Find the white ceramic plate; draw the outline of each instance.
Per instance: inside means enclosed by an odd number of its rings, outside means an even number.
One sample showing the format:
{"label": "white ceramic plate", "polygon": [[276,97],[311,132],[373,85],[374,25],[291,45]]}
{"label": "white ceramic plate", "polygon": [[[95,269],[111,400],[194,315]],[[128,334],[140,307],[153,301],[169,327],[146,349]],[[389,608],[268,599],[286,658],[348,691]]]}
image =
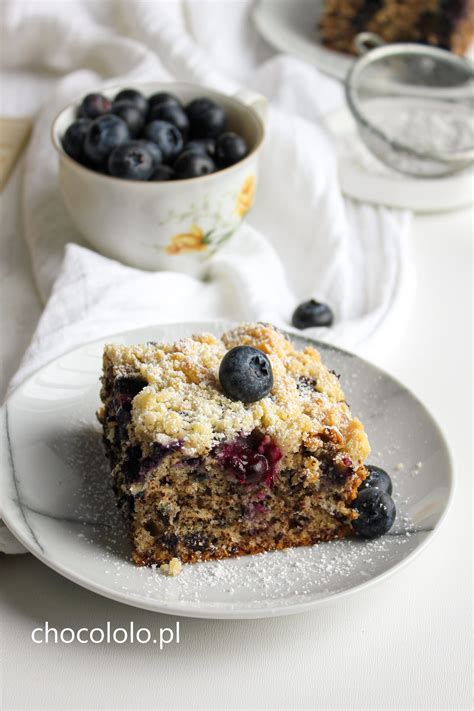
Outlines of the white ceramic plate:
{"label": "white ceramic plate", "polygon": [[344,194],[361,201],[421,212],[435,212],[459,209],[471,205],[474,200],[474,169],[469,169],[450,176],[432,179],[412,178],[392,170],[378,161],[360,139],[355,122],[348,108],[343,108],[324,117],[324,124],[335,139],[338,162],[339,183]]}
{"label": "white ceramic plate", "polygon": [[317,28],[323,5],[322,0],[259,0],[254,9],[253,16],[256,26],[264,38],[274,47],[284,52],[292,54],[306,61],[335,78],[343,80],[354,61],[353,57],[329,49],[323,46],[319,38]]}
{"label": "white ceramic plate", "polygon": [[[168,578],[158,570],[134,567],[130,560],[130,547],[115,505],[95,414],[99,401],[99,380],[103,342],[112,340],[123,343],[172,340],[204,330],[218,334],[233,324],[207,322],[150,327],[124,333],[76,349],[47,365],[16,390],[2,410],[2,460],[0,486],[3,520],[29,551],[53,569],[86,588],[113,599],[150,610],[206,618],[252,618],[297,613],[361,589],[397,570],[431,539],[445,513],[452,488],[450,457],[441,433],[424,407],[399,383],[375,367],[353,355],[320,343],[319,347],[326,363],[340,375],[349,403],[365,423],[373,449],[371,462],[386,467],[393,479],[398,516],[391,533],[375,541],[347,540],[223,561],[184,566],[178,578]],[[310,342],[305,338],[291,336],[299,348]]]}

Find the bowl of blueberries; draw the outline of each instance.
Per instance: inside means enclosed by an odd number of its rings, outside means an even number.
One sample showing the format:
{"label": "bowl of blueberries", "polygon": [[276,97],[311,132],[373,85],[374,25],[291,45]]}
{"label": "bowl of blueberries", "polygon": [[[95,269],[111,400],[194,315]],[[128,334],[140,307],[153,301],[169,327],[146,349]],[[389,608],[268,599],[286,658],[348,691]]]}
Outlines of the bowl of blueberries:
{"label": "bowl of blueberries", "polygon": [[200,86],[183,83],[148,83],[107,88],[81,97],[61,111],[52,125],[52,142],[59,156],[59,175],[61,191],[72,221],[90,244],[101,253],[134,267],[149,270],[175,270],[198,276],[205,274],[207,261],[233,234],[253,205],[257,183],[258,155],[265,136],[264,116],[266,103],[264,97],[245,90],[232,97]]}

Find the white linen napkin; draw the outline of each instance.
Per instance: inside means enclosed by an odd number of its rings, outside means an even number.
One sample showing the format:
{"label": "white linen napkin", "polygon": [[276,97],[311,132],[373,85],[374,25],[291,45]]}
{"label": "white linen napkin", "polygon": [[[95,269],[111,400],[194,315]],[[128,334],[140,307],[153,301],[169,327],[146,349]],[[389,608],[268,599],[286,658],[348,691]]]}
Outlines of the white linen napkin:
{"label": "white linen napkin", "polygon": [[[136,0],[58,3],[45,0],[35,3],[12,0],[3,3],[3,60],[10,72],[21,72],[21,87],[34,86],[39,72],[59,75],[53,94],[48,96],[38,117],[28,151],[24,174],[23,221],[38,290],[46,304],[35,334],[9,389],[18,386],[29,374],[54,357],[86,341],[123,330],[148,324],[221,318],[269,321],[288,328],[293,310],[298,303],[311,297],[330,303],[336,315],[332,329],[310,329],[306,333],[367,355],[389,344],[390,335],[401,328],[412,295],[413,272],[408,243],[409,214],[343,199],[338,188],[335,156],[331,142],[319,123],[319,116],[342,101],[341,85],[295,58],[273,55],[251,26],[249,0],[207,3],[194,0],[171,2]],[[92,251],[71,225],[59,194],[56,157],[50,144],[49,131],[53,117],[70,100],[97,88],[101,83],[170,79],[198,82],[231,94],[244,83],[269,97],[268,139],[262,152],[257,200],[248,220],[211,261],[211,279],[205,282],[174,272],[144,272],[119,264]],[[0,527],[0,550],[10,550]]]}

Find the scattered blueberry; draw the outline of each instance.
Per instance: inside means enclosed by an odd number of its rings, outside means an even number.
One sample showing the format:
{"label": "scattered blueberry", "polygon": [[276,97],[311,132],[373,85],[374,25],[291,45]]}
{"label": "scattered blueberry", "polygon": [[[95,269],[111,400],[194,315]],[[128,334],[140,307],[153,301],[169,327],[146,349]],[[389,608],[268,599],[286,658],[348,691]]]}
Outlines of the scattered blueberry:
{"label": "scattered blueberry", "polygon": [[371,539],[376,538],[383,535],[389,531],[393,524],[396,516],[396,508],[392,499],[388,493],[377,488],[368,488],[361,491],[352,505],[359,513],[358,518],[351,523],[356,533],[361,537]]}
{"label": "scattered blueberry", "polygon": [[202,154],[193,150],[189,150],[180,154],[175,162],[173,166],[177,179],[188,179],[212,173],[215,171],[216,167],[212,159],[208,155]]}
{"label": "scattered blueberry", "polygon": [[192,101],[185,109],[191,125],[191,134],[193,138],[211,138],[216,137],[224,131],[226,122],[226,115],[223,107],[212,100],[207,98],[199,98]]}
{"label": "scattered blueberry", "polygon": [[180,106],[171,104],[158,104],[150,109],[149,121],[153,121],[158,120],[170,123],[177,127],[184,137],[187,135],[189,128],[189,121],[187,116],[183,109]]}
{"label": "scattered blueberry", "polygon": [[175,176],[174,170],[168,165],[162,164],[163,165],[158,165],[148,180],[155,181],[162,181],[173,180]]}
{"label": "scattered blueberry", "polygon": [[128,125],[130,136],[133,138],[137,137],[142,131],[144,124],[144,118],[142,112],[132,103],[125,100],[114,102],[110,110],[111,113],[120,117]]}
{"label": "scattered blueberry", "polygon": [[84,163],[85,159],[84,146],[84,142],[88,127],[91,123],[90,119],[81,118],[73,122],[68,128],[65,133],[62,141],[65,152],[72,158],[80,163]]}
{"label": "scattered blueberry", "polygon": [[194,150],[201,153],[214,157],[215,153],[215,140],[210,138],[205,139],[196,139],[185,144],[183,148],[183,152],[189,150]]}
{"label": "scattered blueberry", "polygon": [[148,111],[148,101],[142,93],[133,89],[124,89],[117,94],[114,100],[114,103],[122,101],[132,102],[140,112],[145,116]]}
{"label": "scattered blueberry", "polygon": [[240,136],[232,132],[228,132],[220,135],[216,141],[215,156],[217,164],[222,168],[232,165],[243,159],[247,155],[248,149],[245,140]]}
{"label": "scattered blueberry", "polygon": [[159,92],[150,96],[148,100],[149,110],[151,111],[155,106],[160,105],[173,105],[181,107],[182,105],[179,99],[174,95],[170,93],[166,92]]}
{"label": "scattered blueberry", "polygon": [[227,352],[221,362],[219,372],[219,379],[224,392],[233,399],[248,403],[257,401],[268,395],[273,385],[273,376],[271,364],[266,354],[259,350],[249,346],[238,346]]}
{"label": "scattered blueberry", "polygon": [[316,327],[331,326],[333,322],[333,314],[329,306],[311,299],[311,300],[301,303],[294,312],[292,318],[292,324],[295,328],[304,329],[311,327]]}
{"label": "scattered blueberry", "polygon": [[155,168],[154,160],[152,155],[143,143],[138,141],[129,141],[118,146],[112,151],[108,159],[108,169],[110,174],[115,177],[131,180],[148,180]]}
{"label": "scattered blueberry", "polygon": [[94,119],[109,112],[111,107],[111,101],[103,95],[99,93],[90,93],[84,97],[78,111],[78,118],[85,118]]}
{"label": "scattered blueberry", "polygon": [[166,121],[159,120],[155,120],[147,124],[144,134],[146,139],[156,144],[160,149],[165,162],[171,161],[183,150],[183,139],[181,133],[175,125]]}
{"label": "scattered blueberry", "polygon": [[84,143],[84,150],[87,157],[93,164],[100,167],[103,166],[109,155],[115,147],[129,140],[130,137],[128,128],[125,122],[115,115],[108,114],[96,118],[90,125],[87,131]]}
{"label": "scattered blueberry", "polygon": [[362,483],[359,488],[359,491],[370,488],[377,488],[391,495],[393,490],[392,482],[386,471],[381,468],[374,465],[366,465],[369,475]]}

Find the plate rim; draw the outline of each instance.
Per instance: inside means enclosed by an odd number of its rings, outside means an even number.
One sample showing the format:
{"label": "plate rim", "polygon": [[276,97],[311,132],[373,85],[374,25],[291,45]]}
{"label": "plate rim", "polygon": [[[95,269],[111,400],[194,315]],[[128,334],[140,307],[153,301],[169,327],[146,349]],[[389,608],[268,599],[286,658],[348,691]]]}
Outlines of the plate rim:
{"label": "plate rim", "polygon": [[[257,30],[266,41],[274,48],[288,53],[310,63],[309,57],[301,52],[293,50],[281,37],[279,33],[275,34],[270,29],[279,23],[274,19],[276,9],[279,5],[298,6],[294,0],[257,0],[252,10],[252,19]],[[355,61],[356,57],[324,47],[321,43],[315,31],[313,45],[308,44],[308,51],[314,51],[314,65],[327,75],[344,82],[348,71]],[[318,14],[322,9],[320,1],[318,6],[314,1],[315,11],[315,24],[318,19]],[[269,29],[266,23],[272,17],[272,23]],[[288,27],[287,29],[288,36],[294,34]],[[306,38],[301,35],[300,39],[306,42]],[[339,66],[345,60],[345,67]],[[336,59],[333,65],[331,58]]]}
{"label": "plate rim", "polygon": [[[448,463],[447,472],[447,497],[443,511],[433,529],[427,533],[421,542],[401,560],[386,570],[365,581],[347,589],[305,602],[304,598],[287,606],[234,609],[230,607],[226,610],[220,609],[213,610],[211,604],[203,609],[189,609],[190,602],[186,601],[187,607],[181,610],[175,601],[170,602],[140,598],[115,591],[91,580],[64,565],[59,563],[35,546],[31,540],[18,531],[15,522],[11,520],[8,512],[0,510],[0,517],[10,531],[24,546],[30,553],[52,570],[68,580],[90,591],[116,602],[157,613],[193,618],[208,619],[256,619],[285,616],[306,612],[365,590],[374,585],[385,580],[408,565],[432,542],[449,515],[457,486],[451,451],[447,440],[439,424],[427,408],[411,390],[385,370],[354,353],[325,342],[284,329],[278,329],[290,337],[297,337],[320,348],[335,351],[356,359],[387,377],[403,389],[420,407],[440,438],[445,448]],[[61,359],[90,346],[115,338],[147,330],[180,327],[192,330],[195,324],[200,330],[207,326],[229,328],[234,327],[244,322],[223,319],[155,324],[117,332],[88,341],[53,358],[32,373],[10,393],[0,409],[3,431],[7,438],[7,446],[1,461],[11,459],[11,448],[8,435],[8,406],[11,400],[43,370]],[[8,496],[12,509],[23,514],[21,504]],[[5,471],[0,481],[8,477]],[[11,461],[9,465],[10,471],[12,467]]]}

